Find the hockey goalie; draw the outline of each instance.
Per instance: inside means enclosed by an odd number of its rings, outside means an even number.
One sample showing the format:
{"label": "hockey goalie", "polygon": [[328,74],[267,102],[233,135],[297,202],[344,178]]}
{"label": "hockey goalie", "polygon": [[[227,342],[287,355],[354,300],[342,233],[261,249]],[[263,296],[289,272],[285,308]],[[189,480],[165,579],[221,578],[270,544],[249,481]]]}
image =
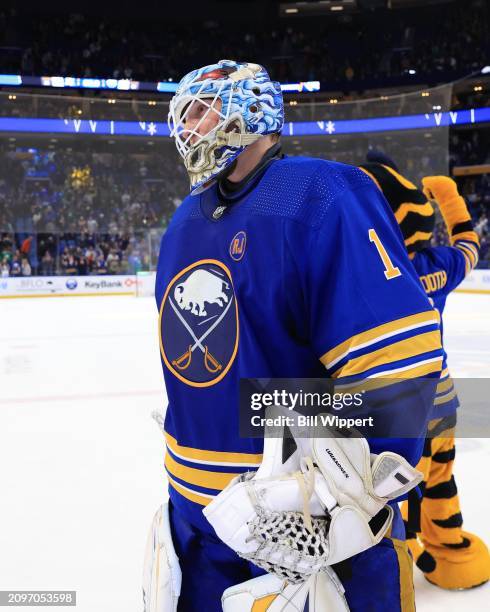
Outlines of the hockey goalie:
{"label": "hockey goalie", "polygon": [[424,435],[433,397],[427,398],[427,407],[417,393],[386,404],[380,417],[388,425],[418,414],[419,430],[408,437],[333,437],[328,434],[305,440],[293,435],[295,449],[286,460],[279,440],[239,436],[238,389],[241,378],[329,378],[338,381],[440,378],[442,355],[439,318],[426,297],[398,234],[397,224],[382,193],[360,169],[324,160],[283,156],[280,139],[285,115],[280,86],[257,64],[226,60],[193,71],[183,78],[170,105],[169,126],[190,178],[191,191],[177,210],[161,244],[156,283],[161,360],[169,402],[163,425],[170,500],[154,517],[145,564],[144,596],[146,612],[192,611],[303,610],[414,611],[412,564],[404,539],[404,527],[395,501],[421,479],[414,467],[421,456]]}

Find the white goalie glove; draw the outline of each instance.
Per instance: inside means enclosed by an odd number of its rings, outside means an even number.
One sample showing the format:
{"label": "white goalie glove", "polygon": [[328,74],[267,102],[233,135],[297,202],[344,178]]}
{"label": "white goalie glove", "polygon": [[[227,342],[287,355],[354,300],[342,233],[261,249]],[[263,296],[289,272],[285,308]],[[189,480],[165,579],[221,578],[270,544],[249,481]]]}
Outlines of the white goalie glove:
{"label": "white goalie glove", "polygon": [[[257,472],[245,474],[233,480],[203,511],[219,538],[244,558],[258,566],[294,584],[302,582],[325,568],[355,555],[375,545],[383,538],[391,524],[394,510],[386,504],[414,487],[422,480],[422,474],[413,468],[403,457],[391,452],[371,456],[367,440],[357,437],[346,438],[332,437],[293,440],[265,437],[263,462]],[[286,449],[291,443],[296,447],[285,462],[283,458]]]}

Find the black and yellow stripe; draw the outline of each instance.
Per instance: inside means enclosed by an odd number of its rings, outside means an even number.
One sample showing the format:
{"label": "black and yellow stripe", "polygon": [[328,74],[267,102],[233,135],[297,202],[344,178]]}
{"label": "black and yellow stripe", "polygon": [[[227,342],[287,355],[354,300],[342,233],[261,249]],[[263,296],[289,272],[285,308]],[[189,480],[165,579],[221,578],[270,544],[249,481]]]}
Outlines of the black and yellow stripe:
{"label": "black and yellow stripe", "polygon": [[395,216],[401,230],[408,253],[413,253],[429,245],[435,224],[435,215],[433,207],[421,190],[396,171],[388,166],[375,162],[366,162],[359,167],[370,176],[385,196]]}

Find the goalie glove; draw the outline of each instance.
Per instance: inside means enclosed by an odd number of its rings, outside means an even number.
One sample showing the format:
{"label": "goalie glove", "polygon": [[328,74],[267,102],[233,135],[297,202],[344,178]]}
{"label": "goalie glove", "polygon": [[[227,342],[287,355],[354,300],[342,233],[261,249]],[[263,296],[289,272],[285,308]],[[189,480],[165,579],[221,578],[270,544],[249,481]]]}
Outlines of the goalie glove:
{"label": "goalie glove", "polygon": [[389,452],[370,456],[368,442],[363,438],[333,438],[295,439],[296,450],[285,462],[281,459],[284,455],[284,444],[291,444],[287,439],[265,438],[263,464],[256,474],[248,473],[233,480],[203,511],[220,539],[242,556],[262,568],[294,583],[299,583],[326,567],[355,555],[377,544],[386,533],[391,524],[394,511],[387,504],[418,484],[423,476],[397,454]]}

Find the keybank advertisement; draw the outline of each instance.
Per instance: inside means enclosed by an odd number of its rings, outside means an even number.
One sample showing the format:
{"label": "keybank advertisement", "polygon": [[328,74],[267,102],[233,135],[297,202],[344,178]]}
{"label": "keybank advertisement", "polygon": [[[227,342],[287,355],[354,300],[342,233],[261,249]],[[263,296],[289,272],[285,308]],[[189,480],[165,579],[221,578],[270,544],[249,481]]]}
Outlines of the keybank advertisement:
{"label": "keybank advertisement", "polygon": [[119,275],[117,276],[65,276],[0,278],[0,298],[13,297],[55,296],[108,295],[136,295],[137,279],[132,275]]}

